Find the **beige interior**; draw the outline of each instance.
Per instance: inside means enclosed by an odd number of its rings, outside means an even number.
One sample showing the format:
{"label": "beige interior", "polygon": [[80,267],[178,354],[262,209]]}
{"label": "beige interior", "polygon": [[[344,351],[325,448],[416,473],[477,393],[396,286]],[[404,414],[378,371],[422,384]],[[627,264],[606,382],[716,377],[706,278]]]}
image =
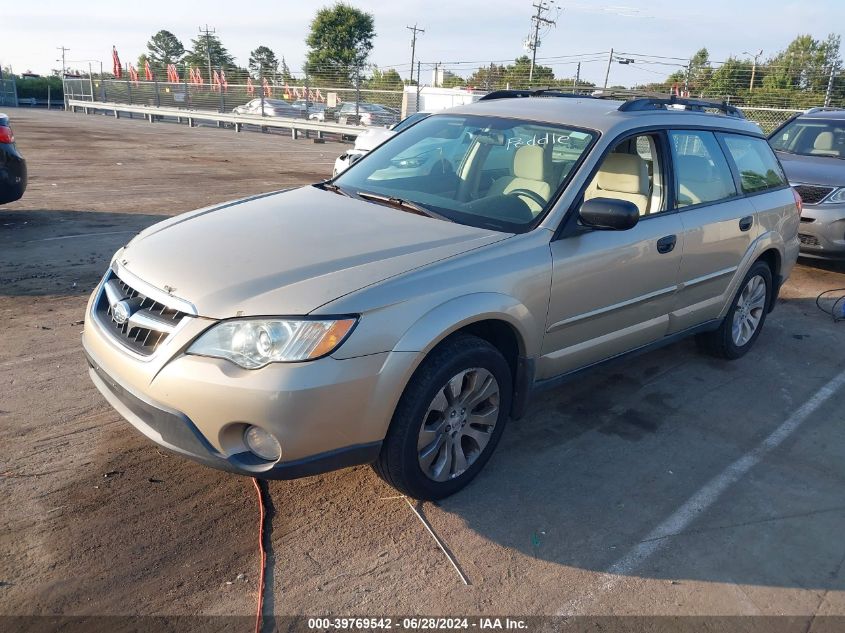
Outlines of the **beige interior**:
{"label": "beige interior", "polygon": [[[522,146],[515,151],[513,166],[513,176],[501,177],[494,181],[487,195],[502,195],[518,189],[525,189],[535,192],[544,199],[548,201],[551,195],[551,187],[548,181],[550,177],[550,168],[546,154],[541,146]],[[530,198],[523,198],[524,201],[535,214],[543,208]]]}
{"label": "beige interior", "polygon": [[638,209],[641,216],[647,214],[650,189],[647,163],[638,155],[634,154],[612,153],[607,156],[593,180],[585,192],[585,200],[602,197],[625,200],[634,203]]}
{"label": "beige interior", "polygon": [[838,152],[835,151],[833,147],[834,139],[834,134],[830,131],[823,131],[815,138],[813,149],[811,150],[811,154],[818,155],[838,155]]}
{"label": "beige interior", "polygon": [[693,155],[681,155],[676,158],[676,167],[678,171],[678,178],[679,190],[678,203],[682,206],[687,206],[724,199],[732,196],[735,192],[732,182],[726,182],[719,177],[710,161],[705,157]]}

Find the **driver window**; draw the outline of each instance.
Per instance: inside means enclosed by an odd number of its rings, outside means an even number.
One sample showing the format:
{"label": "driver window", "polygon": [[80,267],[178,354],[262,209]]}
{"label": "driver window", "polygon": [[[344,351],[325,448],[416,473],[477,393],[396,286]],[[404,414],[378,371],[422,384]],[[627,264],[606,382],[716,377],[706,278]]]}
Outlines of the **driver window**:
{"label": "driver window", "polygon": [[631,202],[636,205],[641,216],[645,216],[662,212],[667,209],[660,149],[660,137],[655,134],[643,134],[626,139],[617,144],[605,158],[595,176],[585,191],[584,199],[603,198],[619,199]]}

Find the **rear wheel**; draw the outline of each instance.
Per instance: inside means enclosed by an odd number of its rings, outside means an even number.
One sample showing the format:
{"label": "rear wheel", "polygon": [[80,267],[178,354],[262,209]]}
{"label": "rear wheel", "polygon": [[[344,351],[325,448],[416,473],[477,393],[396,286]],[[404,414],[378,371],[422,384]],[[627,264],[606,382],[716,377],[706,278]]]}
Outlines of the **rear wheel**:
{"label": "rear wheel", "polygon": [[750,350],[760,333],[764,324],[772,296],[772,271],[765,262],[758,261],[751,268],[743,280],[728,313],[718,329],[698,336],[697,340],[701,348],[712,355],[728,359],[738,359]]}
{"label": "rear wheel", "polygon": [[415,372],[400,400],[374,469],[386,482],[405,494],[423,500],[440,499],[456,492],[468,484],[484,466],[498,443],[507,420],[512,394],[510,368],[501,353],[489,343],[474,336],[456,335],[434,350]]}

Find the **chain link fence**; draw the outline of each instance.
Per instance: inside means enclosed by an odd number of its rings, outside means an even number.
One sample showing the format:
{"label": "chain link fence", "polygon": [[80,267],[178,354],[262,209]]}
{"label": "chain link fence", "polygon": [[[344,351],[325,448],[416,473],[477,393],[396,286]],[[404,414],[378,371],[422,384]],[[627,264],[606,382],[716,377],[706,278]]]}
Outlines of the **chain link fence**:
{"label": "chain link fence", "polygon": [[15,107],[19,106],[17,95],[16,84],[14,79],[0,79],[0,106]]}

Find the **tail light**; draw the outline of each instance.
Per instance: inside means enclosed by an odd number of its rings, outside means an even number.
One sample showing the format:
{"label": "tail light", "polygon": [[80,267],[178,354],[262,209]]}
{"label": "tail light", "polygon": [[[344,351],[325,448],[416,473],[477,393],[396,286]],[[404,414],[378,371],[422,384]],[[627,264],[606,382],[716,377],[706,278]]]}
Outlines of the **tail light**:
{"label": "tail light", "polygon": [[0,143],[14,143],[14,136],[11,128],[9,127],[0,125]]}
{"label": "tail light", "polygon": [[793,186],[792,190],[797,208],[800,216],[803,210],[803,201],[800,195],[797,190]]}

